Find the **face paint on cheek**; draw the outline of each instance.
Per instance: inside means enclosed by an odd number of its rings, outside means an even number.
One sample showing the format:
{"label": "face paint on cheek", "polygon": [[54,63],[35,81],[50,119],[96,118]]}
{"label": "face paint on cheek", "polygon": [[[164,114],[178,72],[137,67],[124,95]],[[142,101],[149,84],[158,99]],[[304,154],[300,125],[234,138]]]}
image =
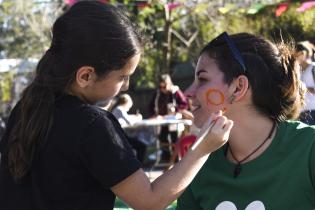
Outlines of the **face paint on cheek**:
{"label": "face paint on cheek", "polygon": [[[208,107],[211,106],[218,106],[223,104],[225,99],[224,95],[220,90],[212,88],[210,88],[206,91],[205,96],[206,94],[206,99]],[[226,107],[223,107],[222,112],[224,113],[226,111]]]}

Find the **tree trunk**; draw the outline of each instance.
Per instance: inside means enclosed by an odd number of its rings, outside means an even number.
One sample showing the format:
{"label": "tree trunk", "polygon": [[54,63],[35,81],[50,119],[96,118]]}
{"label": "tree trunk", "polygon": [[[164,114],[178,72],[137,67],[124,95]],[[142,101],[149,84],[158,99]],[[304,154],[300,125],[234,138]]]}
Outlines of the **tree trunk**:
{"label": "tree trunk", "polygon": [[171,51],[171,40],[172,42],[171,31],[172,24],[171,15],[171,9],[170,11],[166,5],[165,7],[165,21],[164,32],[164,36],[162,60],[161,73],[163,74],[168,73],[166,74],[170,74],[170,69]]}

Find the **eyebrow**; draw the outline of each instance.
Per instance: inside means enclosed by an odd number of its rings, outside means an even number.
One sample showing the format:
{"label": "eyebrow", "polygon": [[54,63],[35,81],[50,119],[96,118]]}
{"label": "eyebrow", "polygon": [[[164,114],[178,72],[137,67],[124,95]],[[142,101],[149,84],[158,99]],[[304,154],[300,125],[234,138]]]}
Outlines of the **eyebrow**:
{"label": "eyebrow", "polygon": [[199,76],[200,74],[205,72],[206,74],[207,71],[203,69],[199,69],[198,71],[197,69],[196,75]]}

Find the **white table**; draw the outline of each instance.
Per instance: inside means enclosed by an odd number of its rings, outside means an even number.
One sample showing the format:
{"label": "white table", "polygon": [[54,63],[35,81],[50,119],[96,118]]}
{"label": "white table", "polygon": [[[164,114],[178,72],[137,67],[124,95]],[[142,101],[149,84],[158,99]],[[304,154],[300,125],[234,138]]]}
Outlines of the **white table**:
{"label": "white table", "polygon": [[163,119],[154,118],[150,119],[145,119],[137,122],[132,125],[129,125],[122,127],[127,129],[130,128],[144,127],[151,126],[157,126],[166,125],[177,124],[181,124],[181,123],[185,125],[192,125],[192,121],[187,119]]}
{"label": "white table", "polygon": [[138,132],[142,129],[148,130],[147,131],[151,134],[151,139],[154,139],[152,140],[148,140],[149,143],[155,143],[154,145],[155,153],[155,157],[156,159],[154,164],[153,167],[164,166],[168,166],[171,164],[169,163],[160,163],[160,159],[159,150],[161,149],[161,145],[159,139],[159,132],[160,126],[169,125],[178,125],[183,124],[187,126],[188,126],[192,125],[192,121],[187,119],[177,119],[167,118],[169,119],[161,118],[153,118],[151,119],[145,119],[137,122],[131,125],[124,126],[123,128],[126,132],[127,134],[131,134],[137,132]]}

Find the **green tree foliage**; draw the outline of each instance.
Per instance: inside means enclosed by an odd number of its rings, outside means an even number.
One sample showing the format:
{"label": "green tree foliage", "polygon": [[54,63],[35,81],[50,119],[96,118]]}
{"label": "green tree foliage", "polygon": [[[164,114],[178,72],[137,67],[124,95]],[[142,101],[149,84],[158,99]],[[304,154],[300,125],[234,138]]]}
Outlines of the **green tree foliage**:
{"label": "green tree foliage", "polygon": [[[215,13],[215,20],[212,20],[213,23],[212,34],[203,33],[199,35],[209,40],[222,31],[228,31],[229,33],[246,32],[252,33],[263,36],[270,39],[278,39],[282,36],[287,39],[291,39],[292,38],[297,41],[304,40],[308,40],[315,41],[315,9],[310,9],[303,12],[297,12],[297,7],[301,6],[301,2],[297,1],[289,4],[288,8],[281,16],[277,17],[275,15],[275,11],[277,7],[277,4],[267,6],[255,14],[248,14],[245,10],[237,9],[229,13],[223,14],[219,12]],[[201,29],[206,27],[204,24],[200,24]],[[205,33],[206,30],[201,30]]]}
{"label": "green tree foliage", "polygon": [[[146,41],[144,47],[142,60],[139,66],[140,71],[136,72],[132,79],[132,83],[136,87],[154,87],[156,83],[156,78],[162,73],[172,73],[172,67],[178,63],[190,60],[195,51],[196,47],[192,47],[199,33],[198,22],[198,13],[201,8],[197,6],[197,3],[186,4],[186,1],[174,2],[179,4],[178,6],[172,9],[168,9],[167,4],[157,0],[148,1],[145,7],[139,6],[139,1],[130,1],[126,0],[123,2],[132,17],[133,16],[144,33]],[[117,1],[112,0],[111,3],[117,4]],[[173,1],[169,1],[169,3],[174,3]]]}
{"label": "green tree foliage", "polygon": [[156,3],[154,3],[149,7],[147,6],[142,8],[140,7],[132,1],[128,1],[130,2],[125,2],[125,4],[131,13],[130,13],[135,20],[138,24],[142,31],[144,36],[143,55],[140,63],[138,69],[135,74],[131,79],[131,88],[136,87],[154,87],[155,83],[155,79],[161,70],[161,66],[163,54],[162,48],[164,37],[163,29],[164,21],[164,7],[156,1]]}
{"label": "green tree foliage", "polygon": [[7,103],[11,101],[12,99],[11,88],[12,90],[12,84],[14,76],[13,72],[3,72],[5,73],[1,73],[0,82],[0,89],[1,101],[5,103]]}
{"label": "green tree foliage", "polygon": [[[288,10],[279,17],[275,17],[276,5],[269,5],[254,14],[245,13],[251,5],[250,1],[220,1],[210,0],[206,1],[198,0],[166,0],[162,1],[158,0],[141,1],[137,0],[110,0],[110,2],[126,9],[143,31],[146,40],[141,61],[138,70],[132,78],[131,88],[146,87],[151,88],[155,86],[158,75],[163,72],[172,73],[172,69],[179,63],[187,62],[194,63],[202,46],[223,31],[233,33],[246,31],[273,39],[279,37],[280,31],[284,37],[291,37],[297,40],[309,39],[314,41],[315,27],[315,8],[300,13],[295,10],[301,3],[292,0]],[[49,46],[51,24],[64,9],[64,0],[2,0],[0,7],[0,55],[10,58],[23,58],[32,57],[39,58]],[[168,11],[165,6],[168,3],[180,3],[180,6]],[[259,1],[263,2],[280,2],[277,0],[271,1]]]}
{"label": "green tree foliage", "polygon": [[26,0],[2,0],[0,7],[0,31],[1,35],[0,44],[0,52],[3,57],[8,58],[39,58],[43,53],[43,51],[49,47],[50,35],[50,30],[52,22],[60,12],[61,4],[62,1],[58,0],[54,1]]}
{"label": "green tree foliage", "polygon": [[310,40],[314,42],[315,40],[315,9],[307,10],[303,12],[298,12],[295,10],[299,7],[301,3],[291,3],[287,11],[283,13],[280,17],[275,17],[274,12],[275,6],[267,8],[257,15],[251,18],[251,28],[254,28],[258,34],[261,34],[266,37],[273,38],[278,38],[281,34],[286,38],[292,38],[297,41],[306,40]]}

